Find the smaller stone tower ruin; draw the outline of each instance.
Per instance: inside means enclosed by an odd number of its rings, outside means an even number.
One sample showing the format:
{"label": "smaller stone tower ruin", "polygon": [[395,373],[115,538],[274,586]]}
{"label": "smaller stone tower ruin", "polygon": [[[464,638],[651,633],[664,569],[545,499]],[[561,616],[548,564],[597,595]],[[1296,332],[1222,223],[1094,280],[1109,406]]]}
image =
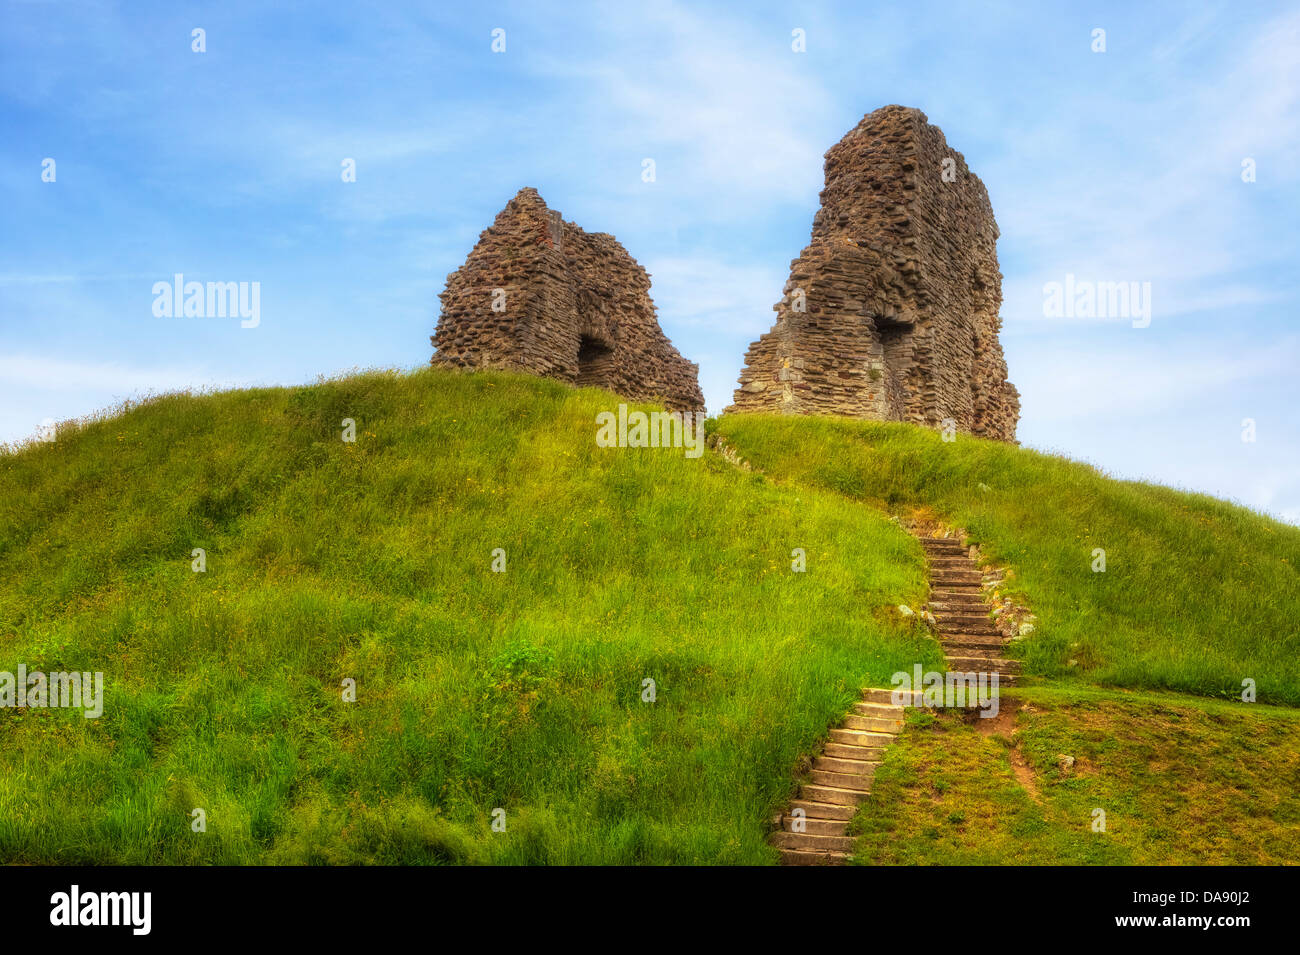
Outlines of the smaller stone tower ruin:
{"label": "smaller stone tower ruin", "polygon": [[547,207],[535,188],[521,189],[483,233],[464,264],[450,276],[441,295],[442,311],[432,342],[436,351],[432,361],[470,368],[494,368],[529,372],[583,386],[602,387],[634,401],[660,402],[676,411],[703,411],[704,401],[698,382],[698,366],[685,360],[658,326],[648,275],[612,235],[586,232]]}

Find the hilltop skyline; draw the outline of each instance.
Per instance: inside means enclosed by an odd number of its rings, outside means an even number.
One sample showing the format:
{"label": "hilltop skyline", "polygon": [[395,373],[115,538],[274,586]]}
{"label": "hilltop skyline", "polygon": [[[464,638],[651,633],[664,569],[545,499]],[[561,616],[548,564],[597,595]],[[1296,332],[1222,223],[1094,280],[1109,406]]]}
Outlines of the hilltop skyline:
{"label": "hilltop skyline", "polygon": [[[45,419],[79,417],[144,392],[192,387],[298,383],[357,366],[416,367],[428,362],[440,291],[498,210],[525,185],[590,232],[610,232],[649,273],[661,327],[699,373],[711,414],[730,404],[747,344],[771,326],[790,264],[807,244],[822,182],[822,154],[871,110],[893,103],[922,109],[987,186],[1001,235],[1003,346],[1022,404],[1020,442],[1094,463],[1113,474],[1213,493],[1300,524],[1300,427],[1291,411],[1300,346],[1294,261],[1300,197],[1293,157],[1300,142],[1300,13],[1279,4],[1186,13],[1174,7],[955,11],[943,5],[899,5],[872,11],[758,4],[737,12],[714,5],[538,13],[525,4],[496,5],[468,15],[406,5],[364,13],[326,7],[282,13],[239,2],[211,11],[178,11],[163,4],[111,5],[12,3],[0,11],[0,178],[8,211],[0,245],[0,440],[24,439]],[[153,287],[179,273],[202,282],[259,283],[261,320],[157,317]],[[1054,312],[1048,285],[1130,282],[1146,290],[1147,322]]]}

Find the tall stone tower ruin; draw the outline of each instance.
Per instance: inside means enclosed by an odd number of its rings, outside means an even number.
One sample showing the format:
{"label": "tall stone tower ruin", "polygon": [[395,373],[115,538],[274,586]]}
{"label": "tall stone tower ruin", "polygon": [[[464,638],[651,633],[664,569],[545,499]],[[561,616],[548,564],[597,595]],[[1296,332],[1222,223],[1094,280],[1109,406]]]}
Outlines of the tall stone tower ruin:
{"label": "tall stone tower ruin", "polygon": [[888,105],[869,114],[825,155],[825,184],[810,243],[793,263],[773,328],[748,348],[731,412],[842,415],[940,426],[950,418],[962,432],[1013,441],[1019,413],[1019,394],[1009,382],[999,338],[1001,291],[995,244],[999,234],[985,187],[936,127],[917,109]]}
{"label": "tall stone tower ruin", "polygon": [[474,368],[496,368],[529,372],[579,385],[603,387],[632,400],[661,402],[674,411],[696,411],[705,408],[696,365],[685,360],[658,326],[647,273],[610,234],[586,232],[547,207],[535,188],[521,189],[483,233],[462,267],[448,277],[439,323],[431,339],[436,351],[432,362]]}

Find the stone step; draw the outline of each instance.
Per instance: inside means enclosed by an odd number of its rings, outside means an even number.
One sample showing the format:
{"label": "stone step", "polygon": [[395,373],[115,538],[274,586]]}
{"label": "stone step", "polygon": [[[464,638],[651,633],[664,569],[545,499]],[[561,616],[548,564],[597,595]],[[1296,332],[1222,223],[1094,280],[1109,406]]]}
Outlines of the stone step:
{"label": "stone step", "polygon": [[770,843],[778,848],[830,852],[849,852],[853,848],[854,839],[847,836],[820,835],[809,833],[795,833],[782,831],[773,834]]}
{"label": "stone step", "polygon": [[1000,658],[987,658],[965,655],[961,656],[945,656],[945,661],[949,670],[982,672],[1019,673],[1022,667],[1019,661]]}
{"label": "stone step", "polygon": [[854,807],[868,796],[865,790],[848,790],[837,787],[820,784],[806,784],[801,787],[800,795],[802,800],[826,803],[843,806]]}
{"label": "stone step", "polygon": [[810,771],[809,778],[812,784],[819,786],[849,791],[856,791],[865,793],[869,791],[875,768],[873,765],[867,772],[857,773],[840,773],[814,769]]}
{"label": "stone step", "polygon": [[943,600],[937,600],[932,596],[927,606],[933,613],[988,613],[992,608],[990,604],[984,600],[980,594],[968,593],[961,596],[953,597]]}
{"label": "stone step", "polygon": [[835,728],[830,731],[830,739],[835,742],[860,746],[884,746],[892,742],[895,734],[872,731],[866,731],[842,728]]}
{"label": "stone step", "polygon": [[931,601],[959,601],[978,600],[987,607],[982,597],[982,591],[979,587],[974,589],[964,588],[955,590],[951,589],[932,589],[930,597]]}
{"label": "stone step", "polygon": [[960,633],[943,635],[940,642],[946,648],[951,647],[960,648],[964,647],[977,648],[1004,648],[1007,644],[1007,639],[997,632],[990,634],[970,634]]}
{"label": "stone step", "polygon": [[986,674],[986,681],[991,681],[993,674],[997,676],[999,690],[1012,688],[1018,685],[1021,678],[1017,674],[994,668],[985,667],[981,668],[965,667],[958,668],[950,666],[949,673],[966,673],[975,672],[977,675],[982,672]]}
{"label": "stone step", "polygon": [[827,742],[823,751],[824,755],[831,758],[864,761],[881,761],[884,751],[884,746],[858,746],[832,742]]}
{"label": "stone step", "polygon": [[815,758],[812,766],[814,770],[854,775],[862,775],[870,773],[874,768],[880,764],[879,760],[870,761],[838,758],[823,755]]}
{"label": "stone step", "polygon": [[966,547],[963,540],[957,537],[920,537],[918,539],[922,546],[928,548],[958,548],[965,551]]}
{"label": "stone step", "polygon": [[871,701],[853,703],[853,711],[859,715],[893,720],[898,721],[903,719],[903,707],[891,704]]}
{"label": "stone step", "polygon": [[954,607],[948,604],[948,609],[936,609],[932,604],[926,608],[935,616],[937,622],[941,615],[953,615],[973,617],[977,616],[981,618],[981,622],[991,623],[993,619],[990,615],[990,606],[982,602],[974,602],[965,606]]}
{"label": "stone step", "polygon": [[791,804],[791,810],[798,808],[803,809],[807,820],[817,819],[848,822],[855,813],[854,804],[833,804],[820,801],[801,799],[794,799]]}
{"label": "stone step", "polygon": [[941,634],[993,637],[1000,637],[1001,633],[996,628],[989,624],[977,625],[956,625],[939,623],[938,629]]}
{"label": "stone step", "polygon": [[978,586],[983,583],[983,575],[977,571],[949,571],[945,570],[930,574],[930,582],[932,587],[951,587],[955,585]]}
{"label": "stone step", "polygon": [[[882,688],[867,688],[862,691],[863,699],[868,702],[874,702],[892,704],[895,690]],[[912,701],[903,705],[920,705],[921,695],[919,691],[902,691],[902,698],[905,702],[910,694]]]}
{"label": "stone step", "polygon": [[903,722],[901,716],[896,718],[862,716],[854,714],[850,714],[844,718],[840,728],[854,730],[887,733],[893,734],[900,730]]}
{"label": "stone step", "polygon": [[963,659],[980,659],[987,666],[991,663],[996,663],[1005,659],[1001,654],[1004,652],[1004,645],[1000,644],[993,646],[971,647],[955,647],[947,641],[940,641],[946,654],[955,654],[947,659],[956,657]]}
{"label": "stone step", "polygon": [[825,819],[815,818],[806,816],[799,821],[792,815],[787,813],[781,817],[781,829],[786,832],[797,833],[796,825],[801,823],[804,832],[816,835],[841,836],[846,834],[849,820]]}
{"label": "stone step", "polygon": [[844,863],[848,857],[847,853],[839,852],[828,852],[781,849],[781,863],[785,865],[798,866],[821,865],[839,865]]}
{"label": "stone step", "polygon": [[942,569],[978,570],[978,565],[964,554],[950,555],[929,554],[927,558],[931,571]]}

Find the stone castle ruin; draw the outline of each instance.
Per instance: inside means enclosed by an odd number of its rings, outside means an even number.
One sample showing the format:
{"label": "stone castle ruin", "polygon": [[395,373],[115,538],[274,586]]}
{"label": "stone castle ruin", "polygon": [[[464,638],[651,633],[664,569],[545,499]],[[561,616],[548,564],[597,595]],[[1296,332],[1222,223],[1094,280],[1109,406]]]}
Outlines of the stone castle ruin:
{"label": "stone castle ruin", "polygon": [[821,207],[814,217],[811,242],[793,263],[774,327],[748,348],[731,412],[843,415],[944,427],[1012,442],[1019,414],[1019,394],[1009,381],[999,340],[1001,292],[995,245],[999,234],[985,187],[920,110],[889,105],[871,113],[826,153]]}
{"label": "stone castle ruin", "polygon": [[432,362],[474,368],[495,368],[529,372],[579,385],[602,387],[634,401],[660,402],[674,411],[703,411],[704,401],[698,382],[698,366],[685,360],[658,326],[648,275],[612,235],[586,232],[548,208],[535,189],[521,189],[483,233],[462,267],[448,277],[439,323],[431,339],[436,351]]}

